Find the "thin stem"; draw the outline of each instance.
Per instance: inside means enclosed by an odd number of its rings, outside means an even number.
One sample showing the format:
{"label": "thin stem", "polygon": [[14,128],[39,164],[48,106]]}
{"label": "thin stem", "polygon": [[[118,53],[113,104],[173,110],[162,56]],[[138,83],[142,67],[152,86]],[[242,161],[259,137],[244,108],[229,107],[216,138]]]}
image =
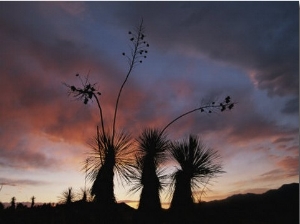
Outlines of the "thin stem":
{"label": "thin stem", "polygon": [[[101,123],[102,131],[104,138],[105,142],[106,141],[106,137],[104,127],[104,121],[102,111],[102,109],[99,101],[98,98],[94,92],[93,95],[96,100],[99,110],[100,117]],[[97,128],[98,130],[98,127]]]}
{"label": "thin stem", "polygon": [[204,194],[205,190],[205,188],[208,188],[206,187],[208,183],[211,178],[210,176],[205,183],[202,190],[200,194],[199,202],[201,202],[202,195]]}
{"label": "thin stem", "polygon": [[114,141],[115,131],[115,127],[117,115],[119,101],[120,99],[121,93],[125,84],[127,81],[132,71],[136,61],[137,52],[139,47],[141,35],[142,30],[143,26],[143,19],[138,29],[138,34],[136,42],[134,46],[134,49],[132,55],[132,59],[130,63],[128,72],[124,81],[122,84],[118,94],[117,100],[116,102],[114,115],[112,133],[112,142]]}
{"label": "thin stem", "polygon": [[[167,128],[175,122],[181,118],[194,112],[199,110],[203,110],[209,108],[219,108],[222,106],[218,105],[205,105],[207,106],[202,106],[195,109],[189,111],[179,116],[174,119],[164,127],[160,133],[161,136]],[[227,106],[227,104],[223,105],[226,106]]]}
{"label": "thin stem", "polygon": [[86,182],[87,178],[88,164],[89,160],[87,157],[85,167],[85,181],[84,192],[86,192]]}
{"label": "thin stem", "polygon": [[99,153],[100,161],[102,166],[104,164],[103,159],[103,157],[100,145],[99,129],[99,128],[97,125],[97,142]]}

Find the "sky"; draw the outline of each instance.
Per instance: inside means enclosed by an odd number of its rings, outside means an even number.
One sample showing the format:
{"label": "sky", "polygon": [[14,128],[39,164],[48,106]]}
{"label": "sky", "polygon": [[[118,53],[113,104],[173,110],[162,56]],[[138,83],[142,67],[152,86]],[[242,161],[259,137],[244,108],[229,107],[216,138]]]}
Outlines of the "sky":
{"label": "sky", "polygon": [[[130,52],[130,37],[127,33],[144,21],[146,39],[149,44],[148,57],[134,69],[121,95],[116,129],[128,131],[134,139],[146,128],[161,128],[178,116],[206,102],[223,99],[228,95],[237,103],[232,111],[212,114],[194,113],[179,120],[167,129],[168,137],[173,140],[180,140],[192,134],[198,135],[206,145],[219,152],[225,173],[214,179],[202,199],[206,201],[225,198],[233,194],[248,193],[261,193],[288,183],[299,182],[299,6],[299,2],[0,2],[0,90],[0,186],[0,202],[8,202],[15,196],[17,203],[29,201],[34,195],[37,202],[56,202],[63,191],[70,187],[77,191],[84,187],[85,175],[82,168],[90,148],[88,143],[95,134],[99,118],[95,101],[85,104],[70,97],[67,89],[62,83],[79,86],[80,82],[75,75],[79,74],[83,77],[89,74],[90,81],[95,83],[101,94],[100,98],[106,126],[110,127],[118,91],[127,73],[128,64],[121,52]],[[115,193],[118,201],[138,201],[139,194],[128,194],[128,187],[116,182]],[[162,202],[168,202],[168,198],[162,196]]]}

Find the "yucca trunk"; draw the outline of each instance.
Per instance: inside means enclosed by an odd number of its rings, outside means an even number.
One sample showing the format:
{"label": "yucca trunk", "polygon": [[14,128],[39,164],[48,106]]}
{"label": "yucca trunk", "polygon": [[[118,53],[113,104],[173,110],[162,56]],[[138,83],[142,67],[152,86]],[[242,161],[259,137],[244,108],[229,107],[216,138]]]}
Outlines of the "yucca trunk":
{"label": "yucca trunk", "polygon": [[92,195],[95,195],[95,202],[101,205],[109,207],[115,203],[114,186],[114,181],[113,183],[114,178],[115,156],[114,148],[113,147],[109,147],[107,152],[106,157],[102,166],[99,170],[96,178],[92,187],[92,192],[91,190]]}
{"label": "yucca trunk", "polygon": [[193,205],[193,200],[191,186],[191,179],[188,174],[181,170],[178,170],[176,174],[175,184],[175,188],[173,196],[170,207],[170,210],[181,212],[188,211],[192,209]]}
{"label": "yucca trunk", "polygon": [[140,198],[140,201],[138,209],[143,212],[148,211],[146,212],[155,213],[161,210],[161,207],[159,193],[159,189],[160,185],[159,180],[156,173],[156,167],[154,162],[154,158],[150,156],[146,156],[142,173],[142,178],[141,182],[143,186]]}
{"label": "yucca trunk", "polygon": [[193,212],[193,199],[191,187],[191,179],[189,174],[181,170],[180,170],[176,172],[175,183],[175,187],[169,211],[170,211],[169,215],[170,223],[176,224],[180,224],[182,223],[186,224],[190,224],[194,223]]}
{"label": "yucca trunk", "polygon": [[145,129],[138,139],[139,144],[140,156],[138,160],[138,168],[142,175],[139,178],[139,183],[141,184],[142,190],[140,197],[140,201],[137,213],[137,223],[152,223],[161,223],[161,218],[162,212],[160,200],[160,195],[159,195],[161,188],[160,178],[157,174],[157,169],[159,165],[164,161],[165,157],[164,153],[167,147],[167,141],[165,136],[159,130],[153,129]]}
{"label": "yucca trunk", "polygon": [[161,206],[159,193],[160,185],[159,179],[156,173],[156,166],[154,161],[154,157],[148,154],[144,159],[144,165],[142,171],[141,183],[143,187],[141,192],[139,205],[137,212],[137,216],[135,222],[135,223],[142,224],[150,224],[154,223],[158,224],[161,223]]}

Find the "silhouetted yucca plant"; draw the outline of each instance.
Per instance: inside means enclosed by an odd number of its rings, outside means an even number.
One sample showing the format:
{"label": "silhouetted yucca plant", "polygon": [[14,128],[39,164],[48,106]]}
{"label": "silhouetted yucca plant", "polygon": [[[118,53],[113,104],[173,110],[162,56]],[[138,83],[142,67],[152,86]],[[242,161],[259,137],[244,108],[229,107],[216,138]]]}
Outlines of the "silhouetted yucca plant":
{"label": "silhouetted yucca plant", "polygon": [[31,198],[31,208],[33,208],[35,204],[35,197],[33,195]]}
{"label": "silhouetted yucca plant", "polygon": [[59,197],[59,203],[63,204],[67,204],[67,205],[71,204],[74,200],[76,196],[74,192],[73,191],[72,187],[67,188],[69,189],[63,191],[61,195]]}
{"label": "silhouetted yucca plant", "polygon": [[[125,79],[120,88],[116,101],[111,132],[107,131],[108,129],[104,124],[102,109],[100,102],[101,93],[97,90],[96,85],[89,82],[88,75],[84,81],[77,73],[83,87],[77,87],[73,85],[63,84],[69,88],[69,93],[77,99],[81,100],[86,104],[94,99],[97,103],[101,125],[101,131],[97,130],[96,144],[92,147],[93,153],[97,156],[92,156],[88,158],[89,170],[89,178],[93,181],[92,192],[95,196],[96,201],[110,204],[115,202],[113,180],[115,170],[128,181],[136,171],[142,175],[136,177],[137,183],[139,183],[135,189],[139,188],[138,186],[142,186],[141,201],[140,200],[139,210],[144,210],[144,207],[155,210],[160,209],[159,190],[161,186],[160,178],[165,175],[158,175],[158,169],[165,157],[164,153],[168,145],[165,135],[166,129],[176,121],[196,111],[211,113],[217,111],[231,110],[235,104],[230,97],[226,97],[224,101],[218,102],[213,101],[202,105],[179,116],[174,119],[164,127],[161,131],[148,129],[142,133],[139,139],[139,154],[136,162],[134,166],[127,161],[117,162],[117,153],[120,151],[124,152],[126,150],[120,150],[121,145],[126,145],[127,138],[117,137],[116,126],[118,107],[122,91],[129,77],[136,65],[140,64],[147,57],[149,44],[145,40],[145,32],[142,21],[133,32],[129,31],[131,45],[129,53],[122,53],[128,62],[128,70]],[[119,141],[125,141],[121,144]]]}
{"label": "silhouetted yucca plant", "polygon": [[15,209],[16,207],[16,199],[17,198],[13,197],[11,199],[10,205],[10,209]]}
{"label": "silhouetted yucca plant", "polygon": [[91,190],[87,188],[80,188],[80,191],[76,193],[76,199],[79,201],[84,202],[88,202],[92,201]]}
{"label": "silhouetted yucca plant", "polygon": [[123,132],[116,134],[113,143],[111,136],[106,137],[100,133],[98,129],[98,134],[90,144],[92,151],[89,152],[88,158],[85,163],[85,167],[87,171],[87,176],[93,183],[91,190],[91,194],[94,195],[94,200],[99,203],[106,205],[109,205],[115,202],[114,189],[114,173],[117,173],[117,177],[128,180],[128,176],[127,174],[133,162],[133,156],[131,155],[133,152],[132,148],[130,148],[131,144],[131,136]]}
{"label": "silhouetted yucca plant", "polygon": [[125,148],[127,151],[129,144],[129,136],[125,135],[124,133],[116,134],[116,124],[118,108],[119,103],[122,91],[127,81],[135,66],[143,61],[147,56],[149,44],[145,40],[143,21],[136,28],[133,32],[129,31],[130,39],[131,42],[129,54],[122,53],[124,57],[128,60],[129,67],[125,79],[122,84],[118,93],[115,108],[112,127],[112,132],[108,132],[105,126],[100,99],[101,94],[96,87],[96,83],[91,84],[87,76],[84,81],[79,74],[75,75],[80,79],[82,87],[78,87],[64,83],[69,89],[69,94],[79,100],[82,100],[86,104],[94,99],[97,103],[101,126],[101,131],[99,131],[97,126],[97,135],[96,144],[93,145],[91,153],[97,156],[90,156],[88,161],[89,167],[89,176],[93,183],[91,193],[95,196],[95,200],[100,203],[107,204],[112,204],[115,202],[114,189],[114,185],[113,181],[114,177],[114,171],[117,171],[121,177],[127,178],[127,168],[124,168],[129,164],[125,158],[120,154],[125,155]]}
{"label": "silhouetted yucca plant", "polygon": [[187,212],[192,209],[194,198],[193,192],[199,191],[204,188],[209,180],[214,177],[224,172],[220,163],[218,153],[210,148],[206,148],[202,141],[198,137],[190,135],[188,140],[184,140],[180,142],[172,143],[169,149],[173,159],[178,165],[177,171],[172,175],[172,183],[171,188],[173,193],[173,197],[171,202],[170,209],[176,212]]}
{"label": "silhouetted yucca plant", "polygon": [[[220,111],[230,110],[234,107],[235,103],[232,102],[230,96],[227,96],[223,101],[219,102],[214,102],[214,101],[204,104],[177,117],[167,124],[164,128],[159,131],[158,129],[146,129],[141,135],[138,141],[139,143],[140,156],[137,160],[138,168],[141,172],[141,177],[136,186],[143,186],[141,195],[140,200],[139,210],[146,210],[151,211],[152,207],[156,209],[160,208],[159,199],[159,191],[161,184],[160,179],[157,175],[157,170],[159,166],[166,160],[166,150],[169,146],[169,143],[165,135],[166,129],[170,127],[174,123],[180,119],[192,113],[197,111],[209,113]],[[167,177],[164,174],[163,177]]]}
{"label": "silhouetted yucca plant", "polygon": [[[132,176],[132,182],[134,185],[131,191],[137,191],[141,189],[140,202],[139,201],[138,212],[141,218],[145,219],[150,219],[154,222],[155,221],[159,221],[160,213],[161,213],[160,192],[164,185],[163,181],[167,176],[164,171],[159,165],[163,163],[166,159],[165,154],[168,144],[168,141],[165,135],[160,133],[160,131],[156,129],[145,129],[139,137],[138,140],[138,150],[136,160],[135,172]],[[138,220],[141,222],[144,220]]]}
{"label": "silhouetted yucca plant", "polygon": [[[142,214],[148,218],[152,213],[152,217],[155,212],[158,212],[161,208],[159,196],[159,191],[161,188],[161,180],[166,178],[168,175],[157,175],[157,171],[159,167],[166,159],[166,150],[169,146],[168,140],[167,140],[165,135],[166,129],[170,127],[174,123],[180,119],[194,112],[198,111],[208,113],[212,113],[218,111],[222,112],[226,110],[230,110],[234,107],[235,103],[232,102],[230,97],[228,95],[223,101],[219,102],[214,102],[214,101],[204,104],[177,117],[167,124],[164,128],[159,131],[158,129],[146,129],[141,135],[138,140],[139,144],[139,156],[137,159],[137,170],[141,171],[141,175],[133,175],[137,181],[133,182],[137,185],[131,189],[133,190],[142,189],[138,211],[142,213],[149,213],[148,217],[147,214]],[[205,176],[209,178],[209,175]],[[189,189],[191,190],[191,186]]]}

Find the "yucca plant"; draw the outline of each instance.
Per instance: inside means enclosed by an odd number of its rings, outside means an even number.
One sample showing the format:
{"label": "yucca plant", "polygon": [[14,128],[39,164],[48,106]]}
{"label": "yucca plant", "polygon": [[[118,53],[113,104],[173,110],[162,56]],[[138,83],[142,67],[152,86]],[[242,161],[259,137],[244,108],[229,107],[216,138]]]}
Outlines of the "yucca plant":
{"label": "yucca plant", "polygon": [[69,189],[63,191],[61,195],[59,197],[59,203],[69,205],[74,201],[75,197],[75,193],[73,191],[72,187],[67,188]]}
{"label": "yucca plant", "polygon": [[178,142],[172,143],[169,149],[173,160],[178,164],[177,171],[173,172],[172,179],[171,190],[173,193],[173,197],[170,206],[170,210],[173,214],[178,215],[182,218],[191,211],[192,211],[194,202],[194,193],[206,187],[207,182],[218,175],[224,172],[221,165],[220,160],[219,162],[220,157],[217,152],[210,148],[205,147],[202,141],[196,136],[190,135],[188,140],[183,140]]}
{"label": "yucca plant", "polygon": [[87,174],[87,178],[89,178],[93,183],[91,190],[91,194],[94,195],[94,200],[99,203],[105,205],[110,205],[115,202],[114,187],[114,174],[123,179],[128,180],[128,176],[127,174],[132,164],[133,156],[131,155],[133,152],[132,148],[130,148],[131,144],[131,139],[130,135],[123,132],[117,134],[113,143],[112,139],[109,135],[104,135],[97,130],[98,134],[90,144],[92,151],[89,152],[87,160],[85,162],[85,167]]}
{"label": "yucca plant", "polygon": [[33,208],[35,204],[35,199],[36,199],[33,195],[31,198],[31,208]]}
{"label": "yucca plant", "polygon": [[134,185],[131,189],[132,192],[137,192],[135,191],[141,190],[140,199],[138,208],[137,221],[139,223],[159,223],[161,214],[160,192],[164,185],[163,181],[167,176],[164,172],[164,170],[159,166],[166,160],[165,153],[168,145],[168,141],[165,134],[161,134],[160,130],[154,129],[145,129],[141,134],[137,140],[138,144],[136,159],[135,172],[130,176]]}
{"label": "yucca plant", "polygon": [[10,207],[8,208],[12,209],[15,209],[16,207],[16,198],[14,197],[11,198]]}
{"label": "yucca plant", "polygon": [[76,200],[82,202],[88,202],[92,201],[91,190],[88,188],[79,188],[81,189],[77,192],[76,193]]}
{"label": "yucca plant", "polygon": [[162,129],[159,131],[155,129],[148,129],[143,132],[138,139],[139,145],[139,153],[135,167],[138,171],[134,171],[132,166],[128,161],[122,162],[118,162],[117,155],[120,152],[124,153],[123,147],[128,149],[127,142],[128,139],[121,136],[117,137],[118,133],[116,130],[116,126],[118,107],[122,91],[129,77],[136,65],[142,63],[147,56],[149,44],[145,40],[143,20],[133,32],[129,31],[131,44],[130,53],[122,53],[123,56],[127,58],[129,67],[125,78],[119,90],[115,106],[111,132],[108,132],[103,119],[102,108],[100,102],[101,93],[96,89],[96,85],[89,82],[88,77],[83,81],[79,74],[75,75],[79,77],[83,86],[79,88],[72,85],[64,84],[70,89],[69,93],[86,104],[94,99],[96,100],[99,112],[101,126],[100,127],[101,131],[97,128],[97,134],[96,143],[92,148],[92,156],[90,156],[87,163],[89,164],[89,177],[94,182],[91,190],[96,202],[103,202],[103,205],[115,204],[114,187],[114,172],[121,170],[119,174],[127,180],[136,172],[140,172],[140,178],[136,178],[140,184],[136,186],[142,186],[141,198],[138,211],[153,212],[161,210],[159,195],[159,190],[162,184],[160,180],[164,175],[158,175],[158,170],[165,157],[164,153],[168,146],[168,142],[165,136],[166,129],[175,122],[185,116],[197,111],[211,113],[217,110],[221,111],[230,110],[234,107],[235,103],[231,102],[231,99],[228,95],[223,102],[210,102],[195,108],[175,118]]}
{"label": "yucca plant", "polygon": [[162,175],[158,176],[157,171],[160,165],[166,160],[166,156],[165,152],[169,146],[169,142],[167,139],[165,134],[167,129],[174,123],[180,119],[188,115],[197,111],[203,112],[210,113],[217,111],[221,111],[230,110],[234,107],[235,103],[231,102],[231,98],[228,96],[223,100],[225,101],[217,102],[213,101],[205,104],[203,104],[196,108],[186,112],[177,117],[167,124],[164,128],[160,130],[156,129],[146,129],[141,135],[138,140],[139,146],[139,156],[141,156],[137,158],[137,170],[141,171],[141,176],[135,175],[131,175],[134,179],[138,179],[135,182],[135,187],[132,189],[142,188],[138,210],[141,215],[142,213],[142,218],[157,222],[154,217],[159,217],[152,214],[157,214],[161,207],[159,196],[159,192],[162,184],[160,180],[164,179],[167,175]]}
{"label": "yucca plant", "polygon": [[[96,144],[92,145],[92,155],[88,158],[89,174],[90,179],[94,182],[91,191],[94,196],[95,201],[104,205],[110,205],[115,203],[114,188],[114,171],[119,172],[120,176],[126,179],[128,175],[124,175],[127,171],[123,168],[129,163],[125,160],[121,161],[120,153],[124,156],[125,150],[129,148],[129,136],[123,133],[119,134],[116,130],[116,124],[118,108],[119,103],[122,91],[130,75],[137,64],[142,63],[147,56],[149,44],[145,40],[143,21],[136,28],[133,32],[129,31],[131,46],[129,54],[123,53],[121,54],[127,59],[129,67],[125,78],[119,90],[115,106],[112,127],[112,132],[109,132],[105,125],[100,100],[101,93],[96,89],[96,83],[93,84],[88,81],[88,76],[83,80],[79,74],[75,74],[81,80],[82,87],[78,87],[64,83],[69,89],[69,94],[73,95],[76,99],[81,100],[86,104],[94,99],[95,99],[99,110],[100,124],[101,122],[100,131],[97,125],[97,133]],[[126,157],[122,157],[123,160]]]}

